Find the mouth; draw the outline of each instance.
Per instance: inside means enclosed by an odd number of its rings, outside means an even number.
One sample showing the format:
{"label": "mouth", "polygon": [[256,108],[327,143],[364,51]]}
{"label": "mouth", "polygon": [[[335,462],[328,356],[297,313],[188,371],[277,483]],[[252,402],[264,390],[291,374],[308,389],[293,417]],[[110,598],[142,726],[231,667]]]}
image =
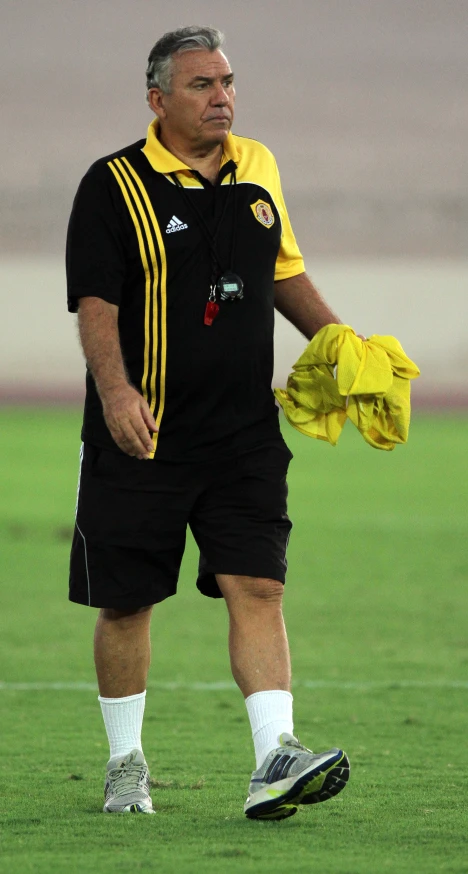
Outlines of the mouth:
{"label": "mouth", "polygon": [[231,120],[229,117],[222,115],[218,115],[216,116],[211,116],[206,119],[205,118],[205,122],[221,122],[230,124]]}

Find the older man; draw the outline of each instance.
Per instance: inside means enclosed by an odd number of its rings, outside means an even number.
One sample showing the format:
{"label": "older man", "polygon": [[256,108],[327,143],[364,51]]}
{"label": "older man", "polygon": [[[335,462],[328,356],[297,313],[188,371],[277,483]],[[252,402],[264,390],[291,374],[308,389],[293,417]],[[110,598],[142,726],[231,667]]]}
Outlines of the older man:
{"label": "older man", "polygon": [[88,366],[79,498],[71,558],[70,599],[100,609],[95,634],[95,659],[102,711],[110,745],[104,811],[153,813],[148,770],[140,742],[150,654],[149,626],[153,605],[175,593],[188,524],[201,551],[197,586],[204,595],[224,598],[230,615],[229,647],[233,675],[246,700],[257,760],[244,810],[249,818],[280,819],[294,814],[299,805],[324,801],[342,790],[350,772],[346,755],[338,748],[318,755],[299,744],[293,733],[289,650],[281,611],[290,525],[286,506],[286,473],[291,454],[282,440],[272,389],[274,307],[309,338],[324,325],[338,321],[307,277],[285,208],[275,158],[261,143],[231,134],[235,95],[232,70],[222,50],[223,35],[209,27],[186,27],[163,36],[151,51],[147,70],[148,102],[156,116],[146,138],[94,163],[80,184],[70,221],[67,256],[69,310],[78,312],[81,341]]}

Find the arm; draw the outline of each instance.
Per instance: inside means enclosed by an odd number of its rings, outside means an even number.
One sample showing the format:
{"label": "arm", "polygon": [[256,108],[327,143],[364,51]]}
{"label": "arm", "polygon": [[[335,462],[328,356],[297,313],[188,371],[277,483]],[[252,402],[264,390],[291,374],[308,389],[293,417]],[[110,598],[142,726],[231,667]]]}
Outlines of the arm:
{"label": "arm", "polygon": [[128,381],[120,345],[118,326],[118,307],[96,297],[83,297],[79,299],[78,318],[79,331],[82,348],[88,365],[94,378],[103,407],[104,418],[114,440],[125,453],[145,460],[154,449],[149,433],[157,430],[156,424],[146,401]]}
{"label": "arm", "polygon": [[341,324],[341,321],[328,306],[305,272],[295,276],[275,282],[275,308],[303,334],[309,340],[323,327],[328,324]]}

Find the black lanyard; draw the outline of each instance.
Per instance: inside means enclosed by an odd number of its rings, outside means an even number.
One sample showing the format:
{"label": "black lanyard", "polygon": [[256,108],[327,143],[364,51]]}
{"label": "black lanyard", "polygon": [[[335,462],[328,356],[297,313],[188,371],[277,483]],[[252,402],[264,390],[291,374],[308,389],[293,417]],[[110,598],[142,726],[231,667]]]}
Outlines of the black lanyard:
{"label": "black lanyard", "polygon": [[231,172],[228,191],[221,215],[218,222],[214,234],[210,229],[203,215],[196,204],[194,198],[190,198],[187,191],[179,179],[175,172],[169,174],[181,192],[187,204],[196,218],[198,225],[209,245],[212,266],[211,285],[215,286],[219,276],[225,272],[226,268],[222,263],[218,253],[217,242],[218,235],[226,214],[230,198],[232,186],[234,189],[233,216],[233,228],[232,232],[229,270],[232,271],[234,262],[236,244],[237,224],[237,190],[236,167],[234,164]]}

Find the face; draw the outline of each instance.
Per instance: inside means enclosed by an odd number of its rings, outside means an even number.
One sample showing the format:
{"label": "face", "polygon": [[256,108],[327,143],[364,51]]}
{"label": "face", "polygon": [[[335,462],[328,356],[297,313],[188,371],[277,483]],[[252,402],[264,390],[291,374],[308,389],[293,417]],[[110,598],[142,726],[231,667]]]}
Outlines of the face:
{"label": "face", "polygon": [[177,139],[179,143],[188,148],[209,148],[224,142],[230,130],[234,115],[235,90],[233,83],[233,75],[228,60],[221,51],[195,50],[176,54],[173,59],[173,74],[170,94],[163,94],[159,88],[151,89],[149,93],[150,105],[159,118],[162,133]]}

